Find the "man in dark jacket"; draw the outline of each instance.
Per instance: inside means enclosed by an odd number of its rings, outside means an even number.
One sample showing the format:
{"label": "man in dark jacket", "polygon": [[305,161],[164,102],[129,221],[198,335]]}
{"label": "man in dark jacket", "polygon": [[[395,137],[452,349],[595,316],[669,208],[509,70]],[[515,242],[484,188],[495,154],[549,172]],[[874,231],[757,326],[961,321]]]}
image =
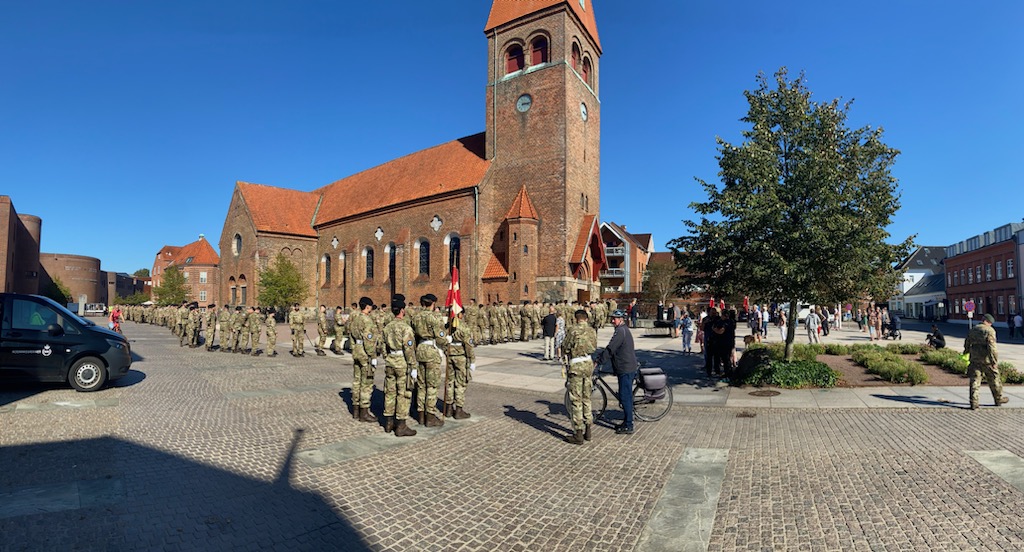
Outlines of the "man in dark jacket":
{"label": "man in dark jacket", "polygon": [[548,306],[548,313],[541,321],[545,346],[544,360],[553,360],[555,356],[555,336],[557,325],[557,318],[555,306]]}
{"label": "man in dark jacket", "polygon": [[626,325],[627,314],[621,310],[616,310],[611,316],[614,327],[614,333],[609,343],[602,353],[601,362],[605,363],[610,361],[614,372],[618,380],[619,401],[624,411],[624,422],[615,428],[617,434],[630,434],[634,433],[633,418],[633,384],[638,368],[633,339]]}

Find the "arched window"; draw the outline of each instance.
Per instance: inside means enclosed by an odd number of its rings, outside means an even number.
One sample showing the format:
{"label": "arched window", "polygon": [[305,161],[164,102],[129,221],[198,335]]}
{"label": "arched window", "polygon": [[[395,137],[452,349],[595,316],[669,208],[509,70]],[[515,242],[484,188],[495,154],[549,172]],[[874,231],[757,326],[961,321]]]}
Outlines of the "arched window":
{"label": "arched window", "polygon": [[367,247],[365,251],[365,275],[366,279],[370,280],[374,278],[374,251],[371,247]]}
{"label": "arched window", "polygon": [[239,288],[240,292],[239,303],[237,304],[243,305],[247,305],[247,284],[245,275],[240,275],[238,281]]}
{"label": "arched window", "polygon": [[233,276],[229,278],[230,300],[230,305],[237,305],[237,286],[235,278]]}
{"label": "arched window", "polygon": [[448,271],[450,275],[452,268],[460,268],[460,255],[461,241],[458,236],[451,236],[449,243],[449,267]]}
{"label": "arched window", "polygon": [[510,74],[525,68],[525,56],[522,46],[518,45],[511,45],[507,51],[506,56],[506,74]]}
{"label": "arched window", "polygon": [[331,265],[332,261],[329,255],[325,254],[322,259],[323,269],[323,286],[327,286],[330,285],[332,276],[331,269]]}
{"label": "arched window", "polygon": [[592,70],[591,62],[589,58],[585,58],[582,64],[582,68],[581,77],[585,83],[592,86],[590,79],[590,77]]}
{"label": "arched window", "polygon": [[430,242],[426,240],[422,240],[419,244],[419,274],[429,276],[430,272]]}
{"label": "arched window", "polygon": [[548,40],[544,37],[538,37],[531,43],[531,65],[535,66],[548,62]]}
{"label": "arched window", "polygon": [[571,52],[571,67],[578,72],[580,69],[581,52],[577,44],[573,44]]}
{"label": "arched window", "polygon": [[232,241],[232,254],[236,257],[240,255],[242,247],[242,239],[239,233],[235,235]]}

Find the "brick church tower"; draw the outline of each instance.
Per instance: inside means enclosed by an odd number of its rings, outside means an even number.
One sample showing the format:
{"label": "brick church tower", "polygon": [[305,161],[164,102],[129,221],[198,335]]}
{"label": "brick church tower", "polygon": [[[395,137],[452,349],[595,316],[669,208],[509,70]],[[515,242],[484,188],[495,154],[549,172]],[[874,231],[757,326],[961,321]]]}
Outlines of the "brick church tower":
{"label": "brick church tower", "polygon": [[494,0],[485,31],[488,41],[488,76],[486,94],[486,156],[492,166],[480,190],[480,239],[484,299],[512,300],[596,298],[599,291],[599,271],[605,263],[598,226],[600,187],[600,138],[599,61],[601,50],[591,0]]}

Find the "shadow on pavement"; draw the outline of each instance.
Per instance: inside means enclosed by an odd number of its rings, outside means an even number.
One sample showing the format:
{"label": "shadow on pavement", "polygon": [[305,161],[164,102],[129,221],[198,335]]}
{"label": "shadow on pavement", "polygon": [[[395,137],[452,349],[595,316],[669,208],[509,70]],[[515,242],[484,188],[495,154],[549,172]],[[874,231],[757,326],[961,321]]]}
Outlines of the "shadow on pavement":
{"label": "shadow on pavement", "polygon": [[898,396],[890,395],[872,394],[871,396],[876,398],[916,405],[942,406],[950,408],[965,409],[969,409],[969,405],[965,403],[946,401],[937,401],[926,398],[922,396]]}
{"label": "shadow on pavement", "polygon": [[641,363],[645,363],[649,367],[660,367],[668,374],[669,385],[685,385],[700,388],[712,388],[717,386],[717,380],[708,377],[704,371],[704,358],[702,354],[687,354],[677,351],[654,350],[637,350],[637,358]]}
{"label": "shadow on pavement", "polygon": [[274,481],[263,481],[214,467],[167,452],[110,437],[0,448],[0,464],[6,467],[0,475],[0,535],[5,549],[63,550],[78,549],[107,550],[255,550],[262,549],[371,551],[349,522],[333,510],[318,494],[295,489],[288,481],[302,430],[294,431],[287,457]]}
{"label": "shadow on pavement", "polygon": [[129,387],[137,384],[141,382],[146,378],[146,374],[143,372],[138,370],[130,369],[127,375],[114,381],[110,382],[109,386],[114,388]]}
{"label": "shadow on pavement", "polygon": [[[555,423],[540,417],[535,412],[524,410],[520,410],[511,405],[507,404],[503,406],[505,409],[505,415],[512,419],[541,431],[545,432],[559,439],[571,433],[571,428],[560,424]],[[537,401],[540,402],[548,402],[546,401]],[[564,410],[564,406],[561,410]]]}

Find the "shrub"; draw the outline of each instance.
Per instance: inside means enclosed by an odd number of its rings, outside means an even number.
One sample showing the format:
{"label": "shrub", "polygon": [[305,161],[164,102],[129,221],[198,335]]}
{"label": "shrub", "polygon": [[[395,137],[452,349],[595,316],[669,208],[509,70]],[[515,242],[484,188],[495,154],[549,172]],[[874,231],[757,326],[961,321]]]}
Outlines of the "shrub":
{"label": "shrub", "polygon": [[804,360],[809,361],[814,361],[819,354],[825,354],[825,347],[821,344],[795,344],[793,358],[794,361]]}
{"label": "shrub", "polygon": [[744,382],[750,379],[752,375],[765,368],[773,361],[773,351],[768,347],[761,345],[752,345],[744,351],[737,363],[737,366],[732,379],[739,382]]}
{"label": "shrub", "polygon": [[920,355],[920,360],[925,363],[935,365],[954,373],[967,374],[968,362],[960,357],[962,356],[955,350],[947,348],[932,350],[923,350]]}
{"label": "shrub", "polygon": [[886,346],[886,350],[890,351],[897,354],[918,354],[922,352],[923,346],[919,344],[903,343],[893,343]]}
{"label": "shrub", "polygon": [[835,343],[829,343],[824,345],[824,350],[825,354],[832,355],[846,355],[850,353],[849,347],[843,344]]}
{"label": "shrub", "polygon": [[815,361],[802,360],[789,362],[778,360],[772,360],[765,363],[757,364],[748,374],[746,378],[740,379],[739,375],[741,371],[737,370],[736,384],[760,386],[767,385],[792,389],[808,387],[830,388],[835,386],[840,374],[836,372],[823,363]]}
{"label": "shrub", "polygon": [[744,354],[749,351],[762,350],[767,351],[771,358],[777,360],[784,358],[784,343],[778,343],[766,344],[762,343],[754,343],[745,349]]}
{"label": "shrub", "polygon": [[876,347],[871,349],[865,348],[854,351],[851,357],[856,363],[866,368],[869,373],[875,374],[887,381],[898,383],[910,383],[914,385],[927,382],[927,374],[920,365],[906,361],[891,350]]}

